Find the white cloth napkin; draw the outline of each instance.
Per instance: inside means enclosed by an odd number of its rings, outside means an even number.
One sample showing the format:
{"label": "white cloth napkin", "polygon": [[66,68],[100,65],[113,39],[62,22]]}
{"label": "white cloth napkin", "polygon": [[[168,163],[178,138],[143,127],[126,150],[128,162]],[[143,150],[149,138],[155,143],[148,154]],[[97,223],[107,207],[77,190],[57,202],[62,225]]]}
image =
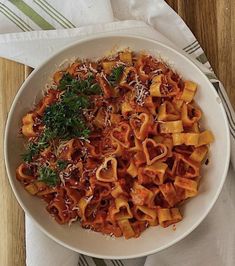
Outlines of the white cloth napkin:
{"label": "white cloth napkin", "polygon": [[[162,0],[110,0],[91,0],[87,1],[79,0],[69,0],[65,1],[53,0],[9,0],[0,0],[0,32],[5,34],[0,35],[0,56],[8,58],[31,66],[36,67],[51,54],[71,42],[96,33],[110,32],[115,33],[125,33],[148,37],[158,40],[186,54],[201,68],[215,86],[224,104],[230,125],[232,145],[232,160],[235,166],[235,139],[235,119],[234,112],[224,89],[211,70],[209,63],[194,36],[179,16]],[[61,246],[41,233],[31,220],[26,217],[26,244],[27,266],[55,266],[94,265],[98,263],[105,263],[99,265],[114,265],[118,266],[127,265],[131,266],[140,265],[150,266],[177,265],[196,266],[200,265],[229,266],[235,265],[235,231],[233,227],[235,220],[235,176],[231,166],[227,179],[220,196],[209,215],[196,230],[176,245],[154,255],[139,259],[133,260],[112,261],[108,260],[96,261],[89,257],[78,254]],[[55,29],[59,30],[37,31],[41,29]],[[38,30],[31,32],[22,32],[22,31]],[[18,31],[20,33],[9,33]]]}

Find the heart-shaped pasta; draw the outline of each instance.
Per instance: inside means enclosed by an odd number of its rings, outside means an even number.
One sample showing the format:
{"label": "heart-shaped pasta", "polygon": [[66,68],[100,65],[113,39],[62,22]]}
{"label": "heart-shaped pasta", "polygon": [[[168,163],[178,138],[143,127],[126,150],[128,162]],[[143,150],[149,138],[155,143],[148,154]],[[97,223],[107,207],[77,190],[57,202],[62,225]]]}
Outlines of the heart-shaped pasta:
{"label": "heart-shaped pasta", "polygon": [[157,143],[152,139],[148,138],[144,140],[143,145],[143,151],[145,155],[146,159],[147,165],[150,165],[159,160],[164,158],[167,154],[167,149],[166,145],[165,145],[161,143]]}
{"label": "heart-shaped pasta", "polygon": [[152,209],[145,206],[137,206],[139,205],[135,206],[133,210],[134,214],[134,217],[139,221],[148,221],[151,226],[157,225],[158,224],[157,215],[157,211],[156,209]]}
{"label": "heart-shaped pasta", "polygon": [[165,102],[161,104],[159,108],[157,120],[160,121],[172,121],[180,119],[180,115],[178,111],[176,110],[171,102],[167,101],[165,101]]}
{"label": "heart-shaped pasta", "polygon": [[132,88],[132,84],[131,82],[135,77],[137,73],[136,69],[133,67],[126,67],[124,71],[121,79],[119,85],[123,87],[131,90]]}
{"label": "heart-shaped pasta", "polygon": [[114,142],[119,144],[123,147],[125,148],[129,148],[130,144],[129,138],[130,134],[130,127],[128,123],[124,122],[122,122],[115,128],[113,130],[111,134],[111,137]]}
{"label": "heart-shaped pasta", "polygon": [[181,118],[184,126],[189,127],[193,126],[194,123],[199,121],[201,118],[202,114],[201,110],[197,107],[192,105],[193,104],[188,104],[184,103],[182,107],[182,109]]}
{"label": "heart-shaped pasta", "polygon": [[113,182],[117,180],[117,162],[115,158],[113,157],[107,157],[109,158],[105,158],[105,160],[100,166],[97,170],[96,172],[96,176],[97,180],[104,182]]}
{"label": "heart-shaped pasta", "polygon": [[178,87],[176,82],[173,81],[170,77],[170,76],[165,77],[163,74],[159,74],[161,75],[156,76],[152,79],[152,83],[150,87],[150,95],[156,97],[169,97],[176,96],[179,92],[179,87]]}
{"label": "heart-shaped pasta", "polygon": [[130,207],[127,200],[123,197],[118,197],[116,198],[115,199],[115,206],[111,207],[109,213],[111,220],[111,221],[127,219],[131,219],[133,216],[132,212],[131,211]]}
{"label": "heart-shaped pasta", "polygon": [[150,114],[145,113],[141,113],[141,114],[134,116],[130,118],[130,124],[132,128],[137,139],[142,140],[144,140],[147,136],[148,134],[148,130],[152,123],[152,118]]}
{"label": "heart-shaped pasta", "polygon": [[186,156],[180,155],[178,156],[178,160],[176,168],[176,175],[187,178],[193,178],[199,176],[200,172],[200,163],[193,161],[189,159]]}

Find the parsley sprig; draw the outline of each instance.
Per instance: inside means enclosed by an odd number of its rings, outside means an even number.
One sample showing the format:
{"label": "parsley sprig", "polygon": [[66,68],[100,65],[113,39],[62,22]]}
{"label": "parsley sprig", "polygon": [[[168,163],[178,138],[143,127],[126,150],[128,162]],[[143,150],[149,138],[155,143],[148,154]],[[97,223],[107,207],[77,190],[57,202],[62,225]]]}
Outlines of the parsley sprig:
{"label": "parsley sprig", "polygon": [[60,100],[47,107],[45,111],[42,119],[45,129],[37,139],[30,142],[25,153],[22,156],[24,161],[28,163],[32,161],[34,157],[38,155],[42,150],[49,146],[51,141],[55,138],[65,140],[77,137],[88,138],[90,131],[86,124],[85,120],[82,113],[82,110],[88,108],[90,104],[89,100],[89,96],[92,95],[100,94],[101,92],[100,86],[97,84],[93,75],[91,75],[85,80],[78,80],[71,76],[70,74],[66,73],[62,78],[58,87],[58,89],[63,90]]}
{"label": "parsley sprig", "polygon": [[55,136],[54,132],[52,132],[47,129],[39,136],[39,138],[34,142],[30,142],[25,153],[22,156],[23,160],[28,163],[32,161],[33,157],[37,155],[38,153],[49,146],[50,139],[51,141]]}
{"label": "parsley sprig", "polygon": [[57,172],[49,167],[48,166],[44,166],[39,168],[38,173],[39,175],[38,180],[43,182],[50,186],[56,186],[59,181],[59,177]]}
{"label": "parsley sprig", "polygon": [[62,160],[58,160],[57,163],[57,169],[60,171],[64,170],[67,166],[69,163],[66,161]]}
{"label": "parsley sprig", "polygon": [[94,76],[91,73],[86,80],[79,80],[75,78],[71,75],[69,73],[65,73],[61,80],[60,79],[60,83],[58,87],[59,90],[65,90],[68,88],[72,91],[76,93],[82,93],[86,95],[102,94],[101,93],[101,89],[99,85],[95,80]]}
{"label": "parsley sprig", "polygon": [[58,138],[66,140],[67,139],[77,137],[87,137],[89,133],[89,130],[84,120],[81,110],[89,107],[89,101],[86,95],[78,95],[68,89],[61,97],[61,101],[57,102],[46,108],[43,118],[43,121],[47,129],[54,133]]}
{"label": "parsley sprig", "polygon": [[114,68],[113,68],[111,73],[109,77],[108,78],[109,83],[113,86],[116,86],[120,80],[124,70],[124,67],[122,66],[118,66]]}

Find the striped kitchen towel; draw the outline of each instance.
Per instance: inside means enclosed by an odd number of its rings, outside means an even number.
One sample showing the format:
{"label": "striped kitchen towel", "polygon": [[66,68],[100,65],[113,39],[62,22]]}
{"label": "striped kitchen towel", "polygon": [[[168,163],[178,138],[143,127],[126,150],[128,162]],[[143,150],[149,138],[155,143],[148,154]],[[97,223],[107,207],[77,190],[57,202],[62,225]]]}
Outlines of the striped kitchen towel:
{"label": "striped kitchen towel", "polygon": [[[0,0],[0,48],[0,56],[7,58],[35,67],[57,50],[74,41],[93,34],[108,32],[133,34],[158,40],[178,50],[185,54],[198,65],[211,81],[218,93],[224,105],[230,126],[232,149],[232,161],[234,162],[235,146],[235,120],[234,111],[230,103],[224,88],[213,72],[211,67],[200,45],[182,19],[162,0],[148,0],[144,1],[138,0],[68,0],[64,1],[54,0]],[[229,174],[219,199],[213,209],[203,223],[186,238],[176,245],[154,255],[133,260],[103,260],[80,255],[61,246],[45,236],[34,224],[30,218],[26,218],[26,250],[28,266],[72,266],[76,265],[83,266],[99,265],[104,266],[131,266],[182,265],[186,266],[211,265],[217,266],[224,265],[229,266],[235,265],[235,233],[232,226],[235,221],[235,182],[233,169],[230,168]],[[229,222],[225,223],[223,217]]]}
{"label": "striped kitchen towel", "polygon": [[40,30],[70,29],[78,26],[89,25],[97,23],[104,23],[112,21],[113,18],[111,6],[110,2],[105,0],[98,1],[100,4],[93,0],[80,1],[68,0],[65,1],[55,0],[0,0],[0,33],[21,32]]}

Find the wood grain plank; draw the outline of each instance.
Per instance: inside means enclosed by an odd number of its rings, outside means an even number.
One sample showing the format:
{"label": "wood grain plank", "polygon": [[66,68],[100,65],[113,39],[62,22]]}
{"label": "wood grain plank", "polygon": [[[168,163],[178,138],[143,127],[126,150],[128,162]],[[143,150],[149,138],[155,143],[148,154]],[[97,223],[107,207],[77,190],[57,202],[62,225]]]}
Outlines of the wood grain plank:
{"label": "wood grain plank", "polygon": [[216,67],[216,69],[218,76],[222,81],[227,91],[233,105],[235,108],[235,77],[234,73],[235,69],[235,24],[235,1],[226,0],[222,1],[217,1],[217,9],[216,7],[217,15],[216,13],[217,21],[217,31],[218,53],[218,64]]}
{"label": "wood grain plank", "polygon": [[199,0],[195,1],[189,0],[166,0],[178,13],[184,20],[200,43],[207,56],[207,57],[211,64],[213,69],[218,77],[224,85],[234,108],[235,108],[235,75],[233,75],[235,68],[235,0]]}
{"label": "wood grain plank", "polygon": [[[0,203],[0,211],[1,215],[0,224],[0,265],[9,266],[21,266],[25,265],[25,240],[24,217],[24,213],[18,204],[11,189],[5,170],[3,154],[3,150],[1,148],[0,155]],[[0,59],[0,109],[0,130],[1,136],[3,136],[7,115],[14,97],[17,91],[24,80],[25,74],[25,69],[23,65],[4,59]],[[0,138],[0,146],[3,147],[3,137]]]}

